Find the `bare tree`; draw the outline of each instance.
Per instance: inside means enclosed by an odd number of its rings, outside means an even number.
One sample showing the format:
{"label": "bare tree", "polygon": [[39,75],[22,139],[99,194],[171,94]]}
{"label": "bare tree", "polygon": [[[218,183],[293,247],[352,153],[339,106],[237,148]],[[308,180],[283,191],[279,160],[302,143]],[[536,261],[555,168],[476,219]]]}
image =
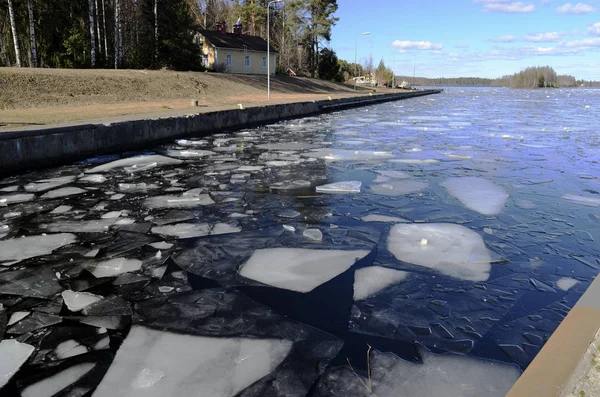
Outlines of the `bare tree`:
{"label": "bare tree", "polygon": [[106,63],[108,60],[108,45],[107,38],[106,21],[105,4],[105,0],[101,0],[102,6],[103,29],[104,37],[104,49]]}
{"label": "bare tree", "polygon": [[18,41],[17,30],[12,0],[7,0],[8,2],[9,17],[10,21],[13,40],[15,50],[16,62],[17,66],[21,68],[21,58],[20,49]]}
{"label": "bare tree", "polygon": [[114,32],[115,64],[115,69],[119,68],[121,64],[122,50],[122,25],[120,12],[121,6],[120,0],[114,0],[114,16],[115,20],[114,27]]}
{"label": "bare tree", "polygon": [[33,11],[33,7],[32,0],[28,0],[27,3],[28,7],[29,27],[30,48],[31,52],[31,67],[38,68],[37,54],[37,50],[35,36],[35,26],[34,22],[35,22]]}
{"label": "bare tree", "polygon": [[91,66],[95,68],[96,54],[96,41],[95,37],[94,16],[94,0],[88,0],[89,12],[88,17],[89,15],[89,20],[90,42],[90,54]]}
{"label": "bare tree", "polygon": [[155,31],[154,30],[155,51],[154,55],[155,59],[155,62],[158,62],[158,51],[159,51],[158,47],[159,41],[158,36],[159,32],[158,27],[158,0],[154,0],[154,19],[155,27],[154,25]]}
{"label": "bare tree", "polygon": [[99,17],[99,13],[98,0],[94,0],[95,11],[96,31],[96,35],[98,47],[98,53],[102,55],[102,39],[100,27]]}

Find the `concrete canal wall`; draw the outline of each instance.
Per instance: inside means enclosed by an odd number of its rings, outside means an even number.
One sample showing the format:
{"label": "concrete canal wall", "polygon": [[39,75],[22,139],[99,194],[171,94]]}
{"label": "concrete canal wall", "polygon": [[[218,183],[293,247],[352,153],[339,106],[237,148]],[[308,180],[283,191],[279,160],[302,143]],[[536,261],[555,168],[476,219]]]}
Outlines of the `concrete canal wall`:
{"label": "concrete canal wall", "polygon": [[108,123],[81,124],[58,127],[54,126],[0,133],[0,175],[7,175],[30,169],[53,166],[83,159],[93,156],[137,149],[183,137],[200,136],[218,132],[229,131],[275,122],[285,119],[304,117],[321,113],[440,93],[442,90],[424,90],[412,92],[384,94],[330,100],[261,106],[242,109],[202,112],[192,114],[164,117],[159,116],[135,120],[119,121]]}

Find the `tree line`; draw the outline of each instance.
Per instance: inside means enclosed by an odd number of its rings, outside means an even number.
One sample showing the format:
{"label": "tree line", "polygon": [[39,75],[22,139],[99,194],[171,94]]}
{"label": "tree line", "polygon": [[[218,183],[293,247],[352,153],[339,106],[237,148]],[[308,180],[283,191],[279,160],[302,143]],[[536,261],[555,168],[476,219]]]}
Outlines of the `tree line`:
{"label": "tree line", "polygon": [[275,3],[268,7],[269,0],[0,0],[0,65],[63,68],[111,68],[156,69],[165,67],[176,70],[202,70],[200,50],[193,42],[194,33],[201,29],[215,30],[217,23],[223,21],[231,28],[238,19],[243,23],[243,33],[267,38],[267,7],[270,14],[270,32],[271,44],[278,53],[278,70],[283,71],[290,69],[301,75],[317,76],[323,54],[327,55],[326,43],[331,39],[331,29],[338,19],[334,16],[338,6],[336,0],[288,0],[284,3]]}

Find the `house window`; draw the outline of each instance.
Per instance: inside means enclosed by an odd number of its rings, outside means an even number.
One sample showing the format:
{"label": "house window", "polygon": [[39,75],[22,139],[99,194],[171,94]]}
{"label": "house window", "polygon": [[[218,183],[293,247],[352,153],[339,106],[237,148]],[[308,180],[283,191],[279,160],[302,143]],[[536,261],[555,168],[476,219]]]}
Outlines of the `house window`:
{"label": "house window", "polygon": [[231,54],[227,54],[226,57],[226,66],[228,67],[232,67],[233,62],[232,61],[232,56]]}
{"label": "house window", "polygon": [[245,55],[245,57],[244,64],[246,68],[250,68],[250,57],[249,55]]}
{"label": "house window", "polygon": [[262,58],[262,68],[267,68],[267,58],[268,57],[264,56]]}

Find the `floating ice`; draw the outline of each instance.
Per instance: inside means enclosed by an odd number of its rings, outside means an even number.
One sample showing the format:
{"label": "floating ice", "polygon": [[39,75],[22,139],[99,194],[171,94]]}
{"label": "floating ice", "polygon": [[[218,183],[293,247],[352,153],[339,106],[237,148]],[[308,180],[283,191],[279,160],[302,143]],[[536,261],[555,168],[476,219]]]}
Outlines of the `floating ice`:
{"label": "floating ice", "polygon": [[181,239],[206,236],[241,232],[242,229],[238,226],[231,225],[226,223],[218,223],[212,226],[206,223],[180,223],[178,224],[152,227],[152,233],[168,236],[172,236]]}
{"label": "floating ice", "polygon": [[402,224],[393,226],[389,234],[387,244],[388,250],[399,260],[416,265],[430,268],[452,277],[474,281],[484,281],[488,279],[491,268],[491,257],[480,235],[461,225],[438,223],[439,224]]}
{"label": "floating ice", "polygon": [[186,194],[179,196],[157,196],[149,198],[144,201],[145,206],[152,209],[165,208],[193,208],[199,206],[203,206],[210,205],[215,203],[208,194],[200,194],[196,195]]}
{"label": "floating ice", "polygon": [[155,167],[181,164],[182,161],[159,155],[145,155],[143,156],[139,156],[117,160],[106,164],[101,165],[85,171],[87,174],[102,173],[111,171],[117,169],[122,169],[129,173],[147,170]]}
{"label": "floating ice", "polygon": [[97,278],[108,277],[113,277],[124,273],[136,271],[141,269],[143,263],[139,260],[135,259],[117,258],[90,265],[86,268]]}
{"label": "floating ice", "polygon": [[34,194],[30,194],[20,193],[21,194],[16,194],[0,196],[0,207],[12,204],[22,203],[31,201],[35,199],[35,195]]}
{"label": "floating ice", "polygon": [[74,176],[65,176],[49,179],[41,180],[31,183],[24,186],[25,191],[33,193],[37,193],[47,191],[62,186],[66,185],[74,181],[76,177]]}
{"label": "floating ice", "polygon": [[50,298],[64,290],[57,281],[51,269],[47,267],[36,268],[13,271],[0,272],[0,294],[14,295],[27,297],[40,298]]}
{"label": "floating ice", "polygon": [[319,150],[302,153],[301,156],[322,159],[332,161],[358,161],[379,160],[392,157],[392,152],[357,150],[335,149],[322,149]]}
{"label": "floating ice", "polygon": [[431,159],[392,159],[388,162],[404,164],[419,165],[435,164],[439,163],[439,160]]}
{"label": "floating ice", "polygon": [[152,189],[157,189],[159,185],[153,184],[148,184],[144,182],[140,183],[119,183],[118,186],[118,190],[121,192],[132,193],[145,192]]}
{"label": "floating ice", "polygon": [[75,235],[67,233],[61,234],[54,234],[35,236],[29,236],[0,241],[0,263],[3,262],[15,263],[27,259],[52,253],[55,250],[64,246],[75,243],[77,239]]}
{"label": "floating ice", "polygon": [[322,241],[323,237],[323,236],[322,232],[318,229],[307,229],[303,231],[303,236],[308,239],[316,241]]}
{"label": "floating ice", "polygon": [[115,219],[127,214],[125,211],[111,211],[101,216],[102,219]]}
{"label": "floating ice", "polygon": [[40,225],[40,228],[52,232],[60,232],[83,233],[98,233],[105,232],[118,221],[116,219],[104,219],[100,220],[78,221],[63,221],[55,222],[50,224]]}
{"label": "floating ice", "polygon": [[281,143],[276,143],[260,144],[256,146],[257,148],[269,150],[285,151],[292,150],[299,150],[312,149],[316,147],[315,145],[309,143],[301,142],[285,142]]}
{"label": "floating ice", "polygon": [[579,204],[580,204],[588,206],[593,206],[595,207],[600,206],[600,198],[589,197],[578,195],[571,194],[567,194],[563,196],[563,199]]}
{"label": "floating ice", "polygon": [[307,189],[311,187],[311,182],[306,180],[293,180],[291,181],[281,182],[277,182],[270,185],[270,189],[275,190],[298,190]]}
{"label": "floating ice", "polygon": [[519,370],[515,367],[506,364],[453,354],[437,355],[430,353],[423,349],[419,349],[423,364],[410,363],[399,358],[390,353],[372,352],[370,361],[372,393],[368,393],[362,382],[368,385],[368,379],[361,379],[347,367],[343,367],[329,371],[322,377],[315,394],[316,397],[344,396],[349,397],[363,397],[371,394],[381,397],[409,397],[416,396],[439,397],[451,396],[472,397],[498,397],[505,396],[520,376]]}
{"label": "floating ice", "polygon": [[556,282],[557,287],[563,291],[567,291],[580,282],[576,279],[570,278],[565,277],[560,279]]}
{"label": "floating ice", "polygon": [[10,230],[10,227],[7,225],[0,225],[0,239],[6,236]]}
{"label": "floating ice", "polygon": [[360,193],[360,188],[362,184],[360,181],[346,181],[342,182],[338,182],[319,186],[316,187],[316,191],[319,193]]}
{"label": "floating ice", "polygon": [[173,244],[165,242],[156,242],[158,243],[154,243],[148,244],[152,247],[160,250],[164,250],[169,249],[173,247]]}
{"label": "floating ice", "polygon": [[31,311],[17,311],[12,314],[8,321],[7,326],[10,326],[17,323],[18,322],[28,316],[31,315]]}
{"label": "floating ice", "polygon": [[207,150],[167,150],[164,154],[168,156],[182,159],[197,158],[205,157],[216,154],[215,152]]}
{"label": "floating ice", "polygon": [[390,178],[397,179],[406,179],[410,178],[410,175],[404,172],[397,171],[393,170],[376,170],[375,172],[379,175]]}
{"label": "floating ice", "polygon": [[100,174],[91,174],[83,177],[79,179],[79,182],[85,182],[97,184],[103,183],[108,180],[107,179],[104,175]]}
{"label": "floating ice", "polygon": [[196,397],[233,397],[272,371],[286,358],[292,347],[291,341],[272,339],[225,338],[216,338],[188,335],[159,331],[139,326],[133,326],[118,352],[109,370],[94,393],[94,397],[142,396],[149,397],[160,397],[164,396],[181,397],[189,396],[191,389]]}
{"label": "floating ice", "polygon": [[428,183],[418,181],[410,180],[402,180],[400,181],[391,181],[387,183],[383,184],[377,184],[370,187],[371,191],[375,193],[388,196],[392,196],[405,195],[418,192],[425,189],[429,186]]}
{"label": "floating ice", "polygon": [[360,269],[355,272],[354,293],[354,301],[362,300],[368,297],[376,294],[387,287],[394,284],[405,280],[409,273],[402,271],[387,268],[378,266],[372,266]]}
{"label": "floating ice", "polygon": [[95,363],[82,363],[70,367],[58,373],[26,387],[21,393],[21,397],[43,397],[52,396],[76,382],[87,373],[95,366]]}
{"label": "floating ice", "polygon": [[68,340],[59,344],[53,351],[53,353],[56,357],[58,359],[62,360],[71,357],[87,353],[88,349],[75,340]]}
{"label": "floating ice", "polygon": [[460,178],[450,178],[441,183],[448,191],[453,196],[468,208],[484,215],[495,215],[500,213],[503,209],[510,195],[501,187],[486,179],[475,177],[462,177]]}
{"label": "floating ice", "polygon": [[35,349],[33,346],[10,339],[0,341],[0,389],[17,373],[20,367],[24,364]]}
{"label": "floating ice", "polygon": [[73,312],[77,312],[94,303],[99,301],[104,298],[101,296],[86,292],[77,292],[70,290],[66,290],[61,294],[68,309]]}
{"label": "floating ice", "polygon": [[362,217],[361,220],[365,222],[379,222],[400,223],[406,223],[411,222],[407,220],[402,218],[383,215],[377,214],[369,214],[369,215]]}
{"label": "floating ice", "polygon": [[246,166],[242,166],[236,169],[237,172],[253,172],[260,171],[265,167],[261,166],[254,166],[244,165]]}
{"label": "floating ice", "polygon": [[63,214],[70,211],[73,208],[70,206],[64,205],[60,205],[50,212],[50,214]]}
{"label": "floating ice", "polygon": [[203,146],[208,144],[208,140],[190,140],[182,139],[176,141],[176,144],[180,146],[194,147],[195,146]]}
{"label": "floating ice", "polygon": [[328,281],[347,270],[358,260],[363,258],[370,252],[366,250],[345,251],[341,250],[316,250],[296,248],[275,248],[271,249],[259,249],[254,251],[252,255],[240,270],[239,275],[272,286],[299,292],[309,292],[318,286]]}
{"label": "floating ice", "polygon": [[41,196],[42,199],[51,199],[65,197],[82,194],[88,192],[85,190],[80,188],[74,187],[65,187],[49,191]]}

